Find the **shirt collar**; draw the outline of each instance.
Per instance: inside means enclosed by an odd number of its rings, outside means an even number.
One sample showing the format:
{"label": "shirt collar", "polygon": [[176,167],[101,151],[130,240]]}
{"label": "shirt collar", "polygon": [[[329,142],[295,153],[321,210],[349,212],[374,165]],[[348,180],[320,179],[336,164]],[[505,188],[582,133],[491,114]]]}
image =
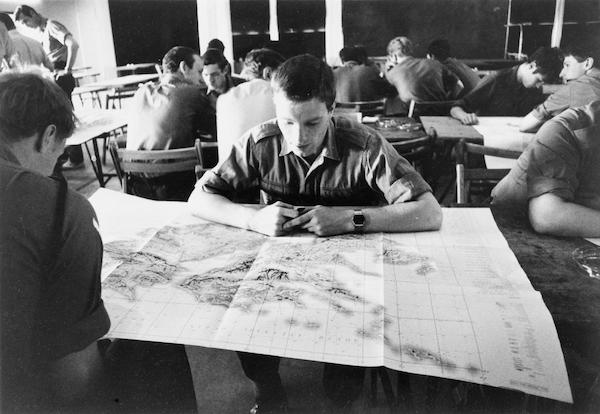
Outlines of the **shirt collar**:
{"label": "shirt collar", "polygon": [[179,84],[183,83],[192,85],[192,82],[191,82],[185,78],[183,74],[179,72],[174,72],[176,73],[168,73],[162,76],[160,83],[163,84]]}
{"label": "shirt collar", "polygon": [[207,94],[213,94],[217,96],[219,96],[227,92],[234,86],[233,83],[231,76],[227,75],[226,76],[226,87],[225,87],[223,92],[219,92],[215,89],[211,88],[211,86],[207,84]]}
{"label": "shirt collar", "polygon": [[[340,159],[337,142],[335,138],[335,129],[332,118],[330,119],[324,142],[324,145],[320,153],[324,157],[339,161]],[[292,153],[292,149],[281,133],[281,148],[279,156],[284,156]],[[319,157],[317,155],[317,160]]]}

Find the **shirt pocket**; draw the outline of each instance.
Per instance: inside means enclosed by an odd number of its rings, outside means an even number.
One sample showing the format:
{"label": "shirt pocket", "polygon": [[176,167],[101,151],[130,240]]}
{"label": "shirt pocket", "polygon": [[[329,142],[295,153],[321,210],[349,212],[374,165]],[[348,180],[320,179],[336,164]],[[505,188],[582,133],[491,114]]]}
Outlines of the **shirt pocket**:
{"label": "shirt pocket", "polygon": [[323,204],[334,205],[360,206],[363,205],[376,205],[381,203],[381,197],[366,184],[361,184],[353,186],[347,186],[325,187],[321,187],[321,196],[323,200]]}

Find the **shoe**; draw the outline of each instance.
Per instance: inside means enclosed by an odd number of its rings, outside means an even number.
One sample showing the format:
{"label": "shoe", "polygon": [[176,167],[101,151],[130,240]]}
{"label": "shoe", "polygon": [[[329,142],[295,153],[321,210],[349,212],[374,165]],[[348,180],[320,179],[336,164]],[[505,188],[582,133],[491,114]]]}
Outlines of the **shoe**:
{"label": "shoe", "polygon": [[279,402],[275,402],[267,404],[260,404],[256,403],[250,410],[250,414],[271,414],[288,413],[288,406],[286,401],[281,401]]}
{"label": "shoe", "polygon": [[76,163],[71,162],[73,161],[68,160],[62,165],[62,169],[65,170],[75,170],[84,168],[85,166],[83,161]]}

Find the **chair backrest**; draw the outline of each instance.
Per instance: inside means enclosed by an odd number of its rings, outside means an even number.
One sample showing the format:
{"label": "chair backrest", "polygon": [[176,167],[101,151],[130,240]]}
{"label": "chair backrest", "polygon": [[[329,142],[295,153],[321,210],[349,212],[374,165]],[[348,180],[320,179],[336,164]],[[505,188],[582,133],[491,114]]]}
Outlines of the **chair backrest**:
{"label": "chair backrest", "polygon": [[197,139],[194,146],[180,149],[160,150],[130,150],[119,148],[114,140],[109,143],[109,148],[117,176],[121,183],[124,192],[128,193],[127,183],[129,174],[147,174],[160,175],[177,172],[188,171],[195,171],[197,178],[206,170],[202,167],[201,141]]}
{"label": "chair backrest", "polygon": [[411,163],[420,174],[430,183],[432,176],[432,165],[435,135],[431,134],[427,134],[420,137],[391,142],[391,144],[401,156]]}
{"label": "chair backrest", "polygon": [[360,112],[364,116],[371,116],[384,113],[385,103],[385,99],[378,99],[380,100],[366,101],[340,102],[335,102],[335,107],[344,109],[345,108],[352,110],[356,112]]}
{"label": "chair backrest", "polygon": [[443,101],[419,101],[411,100],[410,105],[409,103],[408,117],[416,118],[422,116],[445,116],[449,115],[450,109],[456,104],[457,100]]}
{"label": "chair backrest", "polygon": [[517,159],[522,153],[518,151],[503,149],[470,143],[463,139],[456,144],[456,155],[457,159],[456,170],[456,182],[457,204],[464,204],[470,202],[470,193],[471,183],[477,181],[477,182],[496,183],[509,173],[510,169],[467,168],[469,154],[477,154],[482,156],[486,155],[504,158]]}

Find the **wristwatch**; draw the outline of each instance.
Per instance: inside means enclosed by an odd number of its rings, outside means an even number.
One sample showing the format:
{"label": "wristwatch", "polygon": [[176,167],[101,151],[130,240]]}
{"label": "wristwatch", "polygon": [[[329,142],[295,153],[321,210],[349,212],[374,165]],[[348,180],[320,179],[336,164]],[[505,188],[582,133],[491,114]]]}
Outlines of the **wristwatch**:
{"label": "wristwatch", "polygon": [[362,210],[354,210],[354,212],[352,220],[354,227],[354,231],[357,232],[363,232],[364,230],[366,220]]}

